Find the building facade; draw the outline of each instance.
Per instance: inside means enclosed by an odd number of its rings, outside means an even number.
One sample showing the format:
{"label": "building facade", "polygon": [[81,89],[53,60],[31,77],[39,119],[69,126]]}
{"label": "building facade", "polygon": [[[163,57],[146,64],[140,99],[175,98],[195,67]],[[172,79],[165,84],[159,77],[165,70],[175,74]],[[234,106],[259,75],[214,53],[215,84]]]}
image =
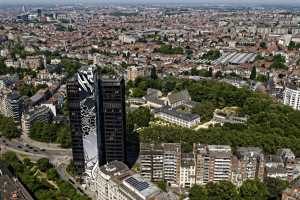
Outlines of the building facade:
{"label": "building facade", "polygon": [[78,82],[74,77],[73,79],[68,81],[67,84],[67,94],[68,100],[69,114],[71,131],[72,141],[72,150],[74,165],[76,170],[79,175],[83,174],[85,170],[85,163],[84,154],[83,141],[83,137],[81,119],[81,109],[80,105],[81,99],[79,87],[80,87]]}
{"label": "building facade", "polygon": [[22,133],[28,135],[30,131],[33,124],[37,122],[45,123],[49,123],[51,120],[53,116],[52,115],[50,108],[46,106],[40,106],[33,108],[28,111],[23,113],[22,116],[21,123]]}
{"label": "building facade", "polygon": [[197,184],[205,184],[209,182],[216,182],[224,180],[229,181],[231,180],[232,168],[232,154],[230,146],[222,145],[208,145],[194,144],[194,153],[196,156],[196,175],[195,179]]}
{"label": "building facade", "polygon": [[140,148],[140,156],[141,174],[146,180],[157,182],[163,180],[168,181],[170,184],[179,185],[180,171],[181,149],[181,145],[176,143],[163,143],[159,145],[153,144],[149,144],[141,143]]}
{"label": "building facade", "polygon": [[237,149],[237,153],[238,163],[235,169],[236,173],[240,176],[234,176],[236,177],[240,177],[239,179],[232,181],[237,185],[241,185],[245,180],[258,178],[262,181],[264,177],[264,173],[265,161],[263,152],[260,148],[252,147],[241,147]]}
{"label": "building facade", "polygon": [[126,128],[125,95],[125,82],[123,78],[110,76],[104,76],[97,74],[95,78],[96,109],[97,112],[96,117],[97,132],[98,154],[99,165],[107,164],[105,163],[116,160],[121,161],[127,164],[126,141]]}
{"label": "building facade", "polygon": [[93,177],[93,181],[90,185],[91,189],[96,192],[97,200],[157,200],[168,199],[162,191],[156,186],[150,182],[143,179],[140,175],[135,173],[128,168],[125,164],[119,161],[114,161],[101,166],[96,165],[92,173]]}
{"label": "building facade", "polygon": [[6,109],[5,107],[6,112],[6,116],[8,117],[12,117],[16,123],[20,124],[22,112],[23,110],[23,102],[22,98],[18,93],[14,92],[7,94],[5,101],[5,103]]}
{"label": "building facade", "polygon": [[285,88],[284,92],[284,96],[283,103],[286,105],[290,106],[296,110],[300,110],[300,89],[294,85],[289,85]]}

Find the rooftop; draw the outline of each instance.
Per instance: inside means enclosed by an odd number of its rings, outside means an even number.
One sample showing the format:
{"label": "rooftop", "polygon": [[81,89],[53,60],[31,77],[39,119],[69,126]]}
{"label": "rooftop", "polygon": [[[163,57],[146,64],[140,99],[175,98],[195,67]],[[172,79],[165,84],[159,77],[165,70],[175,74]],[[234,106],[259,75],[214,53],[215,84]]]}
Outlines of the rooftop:
{"label": "rooftop", "polygon": [[157,109],[155,109],[154,113],[159,113],[159,112],[167,114],[173,116],[177,118],[179,118],[185,121],[188,121],[189,122],[194,120],[200,118],[200,116],[196,114],[180,112],[167,106]]}

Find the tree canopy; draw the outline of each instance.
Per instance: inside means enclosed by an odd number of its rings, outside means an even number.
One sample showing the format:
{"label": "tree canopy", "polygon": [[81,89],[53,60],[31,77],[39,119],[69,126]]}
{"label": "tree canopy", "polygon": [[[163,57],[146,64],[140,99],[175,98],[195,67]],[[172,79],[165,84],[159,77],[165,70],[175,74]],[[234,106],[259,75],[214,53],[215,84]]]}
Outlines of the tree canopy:
{"label": "tree canopy", "polygon": [[204,186],[197,185],[193,185],[189,192],[189,198],[192,200],[227,200],[225,199],[236,200],[280,200],[281,198],[280,196],[282,191],[288,186],[287,182],[279,179],[270,178],[264,183],[257,179],[253,180],[246,180],[240,188],[237,187],[230,182],[226,181],[221,181],[217,183],[209,183]]}
{"label": "tree canopy", "polygon": [[17,126],[12,118],[2,116],[1,114],[0,117],[0,134],[5,137],[9,139],[15,138],[20,136],[21,133]]}
{"label": "tree canopy", "polygon": [[200,114],[204,121],[208,121],[215,109],[233,106],[238,106],[241,110],[240,115],[248,115],[248,122],[244,125],[233,125],[227,124],[207,129],[200,129],[196,131],[189,129],[174,127],[159,126],[144,128],[140,131],[140,138],[142,142],[181,142],[187,149],[192,149],[192,144],[197,142],[209,144],[219,144],[230,145],[234,148],[240,146],[254,146],[261,147],[267,153],[274,153],[279,148],[290,148],[298,155],[300,155],[300,112],[296,111],[289,107],[275,101],[270,97],[264,94],[253,92],[245,88],[238,88],[223,82],[204,80],[199,81],[181,80],[174,78],[168,78],[161,80],[154,80],[138,78],[134,83],[132,87],[137,87],[144,91],[149,87],[159,89],[166,93],[176,90],[188,89],[193,101],[201,103],[193,109],[194,112]]}
{"label": "tree canopy", "polygon": [[[1,159],[3,160],[11,166],[17,176],[26,187],[32,195],[33,195],[34,199],[41,200],[59,200],[64,199],[89,200],[89,198],[78,193],[72,185],[66,181],[62,180],[58,173],[49,162],[50,161],[46,159],[42,159],[38,160],[36,164],[34,164],[27,160],[22,162],[23,161],[19,160],[15,153],[11,152],[8,152],[3,155]],[[49,181],[51,180],[57,187],[54,187]],[[28,161],[32,164],[28,165]],[[41,168],[44,172],[40,172]]]}
{"label": "tree canopy", "polygon": [[170,45],[162,44],[160,47],[160,48],[154,50],[154,52],[165,54],[183,54],[184,52],[183,48],[179,47],[172,47],[172,45]]}
{"label": "tree canopy", "polygon": [[70,128],[68,124],[50,124],[38,122],[34,123],[31,129],[29,134],[30,138],[41,142],[55,143],[59,143],[62,147],[67,148],[71,146],[71,133]]}
{"label": "tree canopy", "polygon": [[212,49],[214,50],[210,50],[201,57],[201,59],[214,60],[218,59],[222,55],[220,51],[216,49]]}

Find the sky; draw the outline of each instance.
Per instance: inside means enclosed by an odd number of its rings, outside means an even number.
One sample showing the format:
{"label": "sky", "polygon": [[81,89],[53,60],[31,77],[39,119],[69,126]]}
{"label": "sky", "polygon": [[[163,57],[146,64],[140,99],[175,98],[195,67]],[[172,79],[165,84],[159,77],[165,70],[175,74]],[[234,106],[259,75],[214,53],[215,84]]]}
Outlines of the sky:
{"label": "sky", "polygon": [[2,4],[1,3],[6,4],[17,4],[21,5],[26,4],[37,4],[35,3],[41,4],[46,3],[44,4],[53,3],[51,4],[58,3],[147,3],[199,3],[211,3],[216,4],[214,3],[235,4],[283,4],[292,6],[296,4],[298,5],[300,4],[300,0],[0,0],[0,6]]}

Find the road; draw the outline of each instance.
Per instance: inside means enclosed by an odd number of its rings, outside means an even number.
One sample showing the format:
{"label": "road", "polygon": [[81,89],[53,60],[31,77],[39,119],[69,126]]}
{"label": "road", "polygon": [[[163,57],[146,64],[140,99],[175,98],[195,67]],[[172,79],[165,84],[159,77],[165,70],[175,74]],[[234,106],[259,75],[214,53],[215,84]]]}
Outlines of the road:
{"label": "road", "polygon": [[0,137],[0,146],[1,146],[8,150],[14,151],[21,154],[27,155],[31,157],[42,158],[40,157],[45,157],[47,158],[55,165],[61,164],[63,162],[69,162],[72,156],[71,151],[72,150],[67,149],[63,151],[60,149],[54,150],[56,149],[46,149],[35,146],[31,144],[24,143],[21,139],[17,139],[9,140],[3,137]]}
{"label": "road", "polygon": [[67,166],[72,158],[71,151],[68,149],[64,149],[63,151],[60,149],[57,150],[53,148],[47,149],[42,148],[32,145],[32,143],[28,144],[24,143],[22,139],[17,139],[9,140],[5,138],[0,136],[0,146],[2,150],[8,150],[13,151],[17,153],[22,154],[27,156],[33,160],[36,160],[42,158],[48,158],[50,162],[54,165],[57,170],[57,171],[62,179],[71,183],[78,192],[85,194],[93,198],[94,194],[88,191],[83,189],[81,185],[79,183],[75,182],[74,178],[68,174],[66,170]]}

